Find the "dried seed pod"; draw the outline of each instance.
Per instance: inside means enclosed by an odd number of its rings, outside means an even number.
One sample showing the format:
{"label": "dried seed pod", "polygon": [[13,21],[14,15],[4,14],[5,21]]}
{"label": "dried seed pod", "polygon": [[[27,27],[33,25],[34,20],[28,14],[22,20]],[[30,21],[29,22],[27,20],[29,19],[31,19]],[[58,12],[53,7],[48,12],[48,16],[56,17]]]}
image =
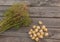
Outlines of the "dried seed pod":
{"label": "dried seed pod", "polygon": [[39,29],[39,32],[43,32],[42,28],[40,31]]}
{"label": "dried seed pod", "polygon": [[50,34],[46,33],[45,32],[45,36],[48,36]]}
{"label": "dried seed pod", "polygon": [[37,32],[33,31],[31,32],[34,34]]}
{"label": "dried seed pod", "polygon": [[32,30],[34,29],[30,29],[30,32],[34,31]]}
{"label": "dried seed pod", "polygon": [[37,26],[37,29],[40,29],[40,26]]}
{"label": "dried seed pod", "polygon": [[40,35],[39,38],[43,38],[43,35]]}
{"label": "dried seed pod", "polygon": [[40,33],[38,31],[37,36],[40,36]]}
{"label": "dried seed pod", "polygon": [[40,34],[44,36],[44,32],[40,32]]}
{"label": "dried seed pod", "polygon": [[35,32],[38,32],[38,29],[36,27]]}
{"label": "dried seed pod", "polygon": [[43,30],[46,32],[49,30],[46,28]]}
{"label": "dried seed pod", "polygon": [[34,40],[35,38],[33,35],[32,39]]}
{"label": "dried seed pod", "polygon": [[29,33],[30,34],[32,34],[31,30]]}
{"label": "dried seed pod", "polygon": [[38,42],[39,40],[38,36],[37,38],[34,39]]}
{"label": "dried seed pod", "polygon": [[39,24],[43,24],[42,21],[39,21]]}
{"label": "dried seed pod", "polygon": [[44,24],[42,27],[42,29],[45,29],[46,28]]}
{"label": "dried seed pod", "polygon": [[35,37],[38,35],[34,34],[32,35]]}
{"label": "dried seed pod", "polygon": [[48,30],[43,24],[42,28],[44,31],[48,31]]}
{"label": "dried seed pod", "polygon": [[30,34],[31,39],[32,37],[34,36]]}
{"label": "dried seed pod", "polygon": [[36,26],[36,25],[34,25],[33,27],[35,30]]}

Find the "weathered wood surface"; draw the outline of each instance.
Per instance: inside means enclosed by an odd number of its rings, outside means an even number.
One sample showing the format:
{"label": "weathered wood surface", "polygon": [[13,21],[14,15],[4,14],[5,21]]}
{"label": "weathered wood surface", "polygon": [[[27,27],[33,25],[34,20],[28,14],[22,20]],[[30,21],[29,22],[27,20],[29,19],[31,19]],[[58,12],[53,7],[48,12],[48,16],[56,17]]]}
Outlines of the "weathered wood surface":
{"label": "weathered wood surface", "polygon": [[[0,0],[0,19],[1,21],[3,17],[4,18],[3,14],[7,8],[11,6],[12,4],[16,2],[21,2],[19,3],[23,2],[27,3],[28,6],[30,6],[28,10],[30,14],[30,16],[32,19],[32,24],[28,27],[23,27],[18,30],[15,30],[14,28],[10,30],[6,31],[5,32],[0,34],[0,42],[34,42],[34,41],[30,39],[28,34],[29,30],[33,27],[31,26],[36,24],[37,26],[38,24],[39,19],[40,20],[43,21],[44,25],[46,25],[47,29],[48,27],[49,36],[45,38],[40,40],[39,42],[60,42],[60,0]],[[22,30],[23,30],[23,31],[22,32]]]}
{"label": "weathered wood surface", "polygon": [[[31,17],[50,17],[55,18],[53,17],[60,18],[60,7],[29,7],[28,11],[29,11]],[[7,6],[1,6],[0,9],[0,16],[3,16],[4,11],[9,7]]]}
{"label": "weathered wood surface", "polygon": [[24,1],[32,5],[33,6],[60,6],[60,0],[0,0],[0,5],[11,5],[16,2],[19,2]]}

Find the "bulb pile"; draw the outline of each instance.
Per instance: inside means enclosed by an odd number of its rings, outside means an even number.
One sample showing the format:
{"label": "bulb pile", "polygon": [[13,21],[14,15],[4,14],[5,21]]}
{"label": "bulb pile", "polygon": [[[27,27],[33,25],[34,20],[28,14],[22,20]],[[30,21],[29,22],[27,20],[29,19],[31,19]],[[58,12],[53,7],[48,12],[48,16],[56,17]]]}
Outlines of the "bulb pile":
{"label": "bulb pile", "polygon": [[48,33],[48,29],[44,26],[46,25],[42,25],[44,24],[40,21],[39,22],[39,26],[34,25],[32,29],[30,29],[29,34],[31,38],[32,39],[36,41],[36,42],[40,41],[38,40],[41,39],[49,35]]}

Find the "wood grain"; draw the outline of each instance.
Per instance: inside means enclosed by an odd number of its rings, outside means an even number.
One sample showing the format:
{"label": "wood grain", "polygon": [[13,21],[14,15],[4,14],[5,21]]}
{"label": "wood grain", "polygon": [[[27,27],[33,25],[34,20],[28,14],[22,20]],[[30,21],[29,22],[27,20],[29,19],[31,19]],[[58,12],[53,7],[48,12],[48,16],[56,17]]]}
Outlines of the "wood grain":
{"label": "wood grain", "polygon": [[[40,17],[53,18],[60,18],[60,8],[59,10],[60,7],[29,7],[28,12],[29,10],[30,16],[31,17]],[[8,7],[9,6],[5,7],[7,6],[1,6],[0,9],[0,16],[3,16],[3,14]]]}
{"label": "wood grain", "polygon": [[[29,39],[31,38],[25,38],[13,37],[9,37],[5,38],[4,40],[4,37],[1,41],[0,39],[0,42],[34,42],[36,41]],[[60,42],[60,40],[56,40],[50,39],[44,39],[39,41],[40,42]]]}
{"label": "wood grain", "polygon": [[[5,33],[0,33],[0,35],[7,37],[21,37],[25,38],[23,37],[29,38],[28,31],[29,33],[29,30],[33,27],[23,27],[18,30],[15,30],[14,28],[10,30],[3,32]],[[55,39],[60,40],[60,28],[50,28],[48,27],[49,36],[46,38],[44,39]],[[23,31],[22,32],[22,30],[23,30]]]}
{"label": "wood grain", "polygon": [[[32,19],[32,24],[28,27],[22,27],[18,30],[16,30],[13,28],[4,32],[5,33],[0,33],[0,42],[36,42],[32,40],[31,39],[28,34],[29,30],[31,29],[33,25],[38,25],[38,21],[41,20],[46,27],[48,28],[49,36],[45,38],[40,40],[39,42],[60,42],[60,0],[0,0],[0,21],[4,18],[3,14],[6,10],[7,9],[10,7],[11,7],[12,4],[16,2],[22,3],[22,2],[27,4],[29,6],[28,11],[30,14],[29,15]],[[23,31],[22,32],[22,30],[23,30]]]}
{"label": "wood grain", "polygon": [[[50,6],[60,6],[60,0],[0,0],[0,5],[12,5],[13,3],[19,2],[19,3],[23,1],[26,2],[27,4],[29,3],[31,6],[49,6],[50,7]],[[26,1],[27,1],[27,2]]]}
{"label": "wood grain", "polygon": [[[4,38],[0,40],[0,42],[34,42],[36,41],[29,39],[31,38],[25,38],[13,37],[6,37],[8,38]],[[50,39],[44,39],[39,41],[40,42],[60,42],[60,40],[56,40]]]}
{"label": "wood grain", "polygon": [[[20,37],[25,38],[29,38],[29,35],[27,33],[23,33],[15,32],[7,32],[3,34],[0,34],[1,35],[7,37]],[[44,38],[45,39],[53,39],[60,40],[60,35],[59,37],[60,34],[53,34],[51,32],[49,36]],[[11,35],[11,33],[12,33],[12,34]]]}
{"label": "wood grain", "polygon": [[[38,23],[38,21],[42,21],[45,26],[46,24],[46,27],[60,27],[60,19],[58,18],[32,18],[32,24],[30,26],[39,24]],[[1,18],[0,16],[0,20],[3,20],[2,16]]]}

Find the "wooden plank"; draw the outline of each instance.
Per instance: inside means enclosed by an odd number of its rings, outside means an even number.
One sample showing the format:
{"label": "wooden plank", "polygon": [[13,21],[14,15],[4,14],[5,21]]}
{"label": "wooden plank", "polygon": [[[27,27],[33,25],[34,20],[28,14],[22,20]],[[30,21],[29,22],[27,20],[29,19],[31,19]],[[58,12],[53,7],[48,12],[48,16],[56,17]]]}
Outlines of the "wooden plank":
{"label": "wooden plank", "polygon": [[24,3],[31,4],[27,2],[28,1],[18,0],[0,0],[0,5],[11,5],[15,3]]}
{"label": "wooden plank", "polygon": [[59,27],[60,25],[60,19],[58,18],[32,18],[33,22],[33,24],[37,24],[39,20],[43,21],[44,24],[48,27],[57,27],[55,26]]}
{"label": "wooden plank", "polygon": [[[19,35],[21,34],[25,34],[25,36],[27,32],[28,33],[31,28],[27,29],[29,28],[26,29],[26,26],[25,28],[17,30],[12,29],[4,32],[4,33],[1,34],[0,32],[0,35],[11,36],[20,36],[18,35],[22,36],[26,37],[23,35]],[[57,34],[59,34],[60,33],[60,29],[57,29],[53,28],[55,29],[49,28],[48,27],[48,31],[50,35],[51,36]],[[22,30],[23,30],[23,31],[22,32]],[[11,33],[12,33],[12,34],[11,35]]]}
{"label": "wooden plank", "polygon": [[[34,14],[35,16],[37,15],[42,17],[60,17],[59,13],[60,13],[60,9],[59,9],[60,7],[30,7],[29,10],[30,13]],[[36,14],[36,15],[35,15]]]}
{"label": "wooden plank", "polygon": [[[56,10],[54,11],[59,10],[60,7],[54,7],[56,6],[52,7],[44,7],[40,6],[42,7],[32,7],[28,8],[33,10],[34,8],[36,12],[38,9],[38,13],[40,9],[40,12],[43,8],[44,11],[44,9],[53,10],[51,11]],[[5,10],[9,7],[11,6],[6,5],[8,6],[4,5],[0,5],[0,10]]]}
{"label": "wooden plank", "polygon": [[[30,12],[39,13],[40,11],[47,12],[59,12],[60,10],[59,8],[60,8],[60,7],[30,7],[30,9],[29,7]],[[2,10],[3,10],[3,9],[2,8]]]}
{"label": "wooden plank", "polygon": [[[29,10],[28,8],[30,15],[30,17],[49,17],[56,18],[60,18],[60,8],[59,10],[60,7],[29,7]],[[6,7],[2,6],[0,8],[0,16],[3,16],[4,11],[9,7],[4,6]]]}
{"label": "wooden plank", "polygon": [[[39,24],[38,23],[38,21],[42,21],[46,26],[47,27],[55,27],[53,28],[58,27],[60,27],[60,18],[31,18],[32,20],[32,24],[30,26]],[[3,20],[4,17],[0,17],[0,20]]]}
{"label": "wooden plank", "polygon": [[[0,34],[1,35],[7,37],[20,37],[25,38],[29,38],[29,37],[28,33],[24,33],[16,32],[6,32],[2,34]],[[55,32],[52,36],[52,31],[47,38],[46,36],[44,39],[53,39],[60,40],[60,35],[59,37],[60,34],[58,33],[56,34]]]}
{"label": "wooden plank", "polygon": [[[20,37],[21,38],[17,37],[5,37],[4,39],[4,36],[2,40],[2,38],[0,38],[0,42],[36,42],[30,38],[26,38],[22,37],[24,38]],[[50,39],[40,39],[39,42],[60,42],[60,40]]]}
{"label": "wooden plank", "polygon": [[46,42],[60,42],[60,40],[52,39],[44,39],[41,41]]}
{"label": "wooden plank", "polygon": [[[28,31],[33,27],[31,26],[29,27],[22,27],[18,30],[17,30],[13,28],[9,30],[5,31],[7,32],[11,32],[9,31],[13,32],[17,32],[24,33],[28,33]],[[55,28],[49,27],[47,27],[48,31],[54,33],[60,33],[60,28],[56,27]],[[22,32],[22,30],[23,30],[23,31]]]}
{"label": "wooden plank", "polygon": [[1,37],[0,40],[0,42],[6,42],[6,38],[5,37]]}
{"label": "wooden plank", "polygon": [[[19,28],[21,29],[17,30],[12,29],[4,32],[5,33],[0,33],[0,35],[7,37],[25,37],[29,38],[29,37],[28,33],[31,28],[29,26],[28,28],[24,27],[25,28]],[[54,28],[48,28],[49,36],[45,39],[56,39],[60,40],[60,29]],[[23,30],[23,31],[22,32],[22,30]]]}
{"label": "wooden plank", "polygon": [[12,4],[17,2],[26,1],[32,5],[33,6],[60,6],[60,1],[58,0],[0,0],[0,5],[12,5]]}
{"label": "wooden plank", "polygon": [[[0,38],[0,42],[36,42],[30,38],[25,38],[19,37],[21,38],[17,37],[5,37],[5,39],[3,38],[4,39]],[[60,40],[50,39],[43,39],[39,40],[39,42],[60,42]]]}
{"label": "wooden plank", "polygon": [[[6,37],[5,39],[3,38],[2,40],[0,40],[0,42],[35,42],[28,38],[19,38],[19,37]],[[1,38],[0,39],[1,39]]]}
{"label": "wooden plank", "polygon": [[[41,12],[41,14],[35,13],[37,14],[33,13],[34,14],[30,13],[29,12],[29,16],[32,18],[60,18],[60,12],[45,12],[45,15],[44,12]],[[3,16],[4,12],[0,12],[0,17],[5,17]]]}
{"label": "wooden plank", "polygon": [[46,1],[42,0],[45,2],[40,2],[40,4],[38,5],[43,6],[50,6],[48,7],[53,6],[60,6],[60,0],[44,0]]}
{"label": "wooden plank", "polygon": [[[35,42],[31,40],[32,39],[26,38],[24,38],[20,37],[22,38],[16,37],[8,37],[8,39],[7,37],[5,41],[10,42]],[[12,39],[13,39],[13,40],[12,41]],[[29,40],[28,41],[28,39],[29,39]]]}

